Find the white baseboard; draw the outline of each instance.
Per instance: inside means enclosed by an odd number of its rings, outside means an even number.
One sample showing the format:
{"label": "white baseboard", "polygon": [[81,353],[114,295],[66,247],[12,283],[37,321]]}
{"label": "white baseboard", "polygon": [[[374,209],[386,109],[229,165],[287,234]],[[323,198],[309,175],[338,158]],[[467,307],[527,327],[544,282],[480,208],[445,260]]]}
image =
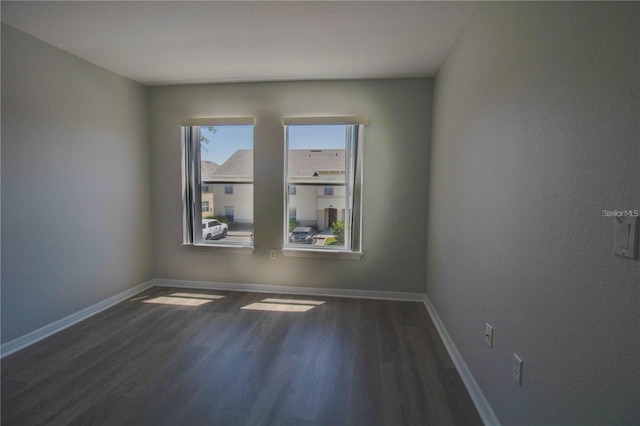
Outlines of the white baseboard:
{"label": "white baseboard", "polygon": [[115,305],[120,302],[153,286],[153,279],[143,283],[72,314],[40,328],[20,337],[3,344],[0,347],[0,359],[63,330],[79,322]]}
{"label": "white baseboard", "polygon": [[234,291],[241,291],[261,293],[270,293],[319,296],[370,299],[392,300],[403,301],[424,301],[424,294],[420,293],[360,290],[327,288],[289,286],[270,285],[266,284],[234,283],[193,281],[187,280],[159,279],[152,280],[154,286],[168,287],[191,288]]}
{"label": "white baseboard", "polygon": [[489,404],[479,386],[447,331],[438,314],[428,297],[424,294],[423,298],[424,304],[460,376],[485,425],[494,425],[499,426],[500,424],[493,410]]}

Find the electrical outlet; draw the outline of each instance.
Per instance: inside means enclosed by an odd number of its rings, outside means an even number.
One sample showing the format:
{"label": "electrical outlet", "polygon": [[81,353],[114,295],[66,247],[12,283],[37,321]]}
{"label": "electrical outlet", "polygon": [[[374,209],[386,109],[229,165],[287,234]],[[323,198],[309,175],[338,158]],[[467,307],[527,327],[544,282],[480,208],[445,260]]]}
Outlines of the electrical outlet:
{"label": "electrical outlet", "polygon": [[490,324],[486,323],[485,332],[485,337],[484,337],[486,345],[490,348],[492,348],[493,344],[493,328]]}
{"label": "electrical outlet", "polygon": [[513,361],[512,370],[513,377],[516,382],[518,386],[522,386],[522,378],[523,362],[519,357],[518,355],[514,353]]}
{"label": "electrical outlet", "polygon": [[270,258],[272,259],[276,259],[277,257],[277,251],[275,249],[271,249],[270,252]]}

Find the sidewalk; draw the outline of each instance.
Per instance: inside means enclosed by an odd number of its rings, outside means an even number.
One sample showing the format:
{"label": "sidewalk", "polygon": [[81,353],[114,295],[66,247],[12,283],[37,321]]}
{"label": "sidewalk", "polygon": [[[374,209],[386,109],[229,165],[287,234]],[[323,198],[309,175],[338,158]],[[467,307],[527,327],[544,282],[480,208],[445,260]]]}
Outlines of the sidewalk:
{"label": "sidewalk", "polygon": [[251,237],[253,233],[249,231],[228,231],[227,235],[229,236],[244,237]]}

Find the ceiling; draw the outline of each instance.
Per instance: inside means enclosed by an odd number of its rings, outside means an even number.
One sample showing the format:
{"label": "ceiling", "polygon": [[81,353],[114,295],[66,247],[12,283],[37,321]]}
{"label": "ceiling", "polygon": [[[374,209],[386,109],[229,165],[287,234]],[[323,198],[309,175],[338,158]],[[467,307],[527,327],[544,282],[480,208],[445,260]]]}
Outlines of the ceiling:
{"label": "ceiling", "polygon": [[386,1],[210,1],[206,2],[172,1],[83,1],[58,2],[1,1],[2,21],[85,60],[146,85],[158,85],[213,82],[413,77],[434,76],[475,7],[474,2]]}

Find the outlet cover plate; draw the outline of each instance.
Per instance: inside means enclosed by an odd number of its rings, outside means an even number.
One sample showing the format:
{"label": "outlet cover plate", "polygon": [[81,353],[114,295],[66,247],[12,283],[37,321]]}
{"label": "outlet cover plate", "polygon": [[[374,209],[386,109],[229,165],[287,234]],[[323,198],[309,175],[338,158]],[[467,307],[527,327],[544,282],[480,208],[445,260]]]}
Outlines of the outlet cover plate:
{"label": "outlet cover plate", "polygon": [[514,353],[513,361],[512,370],[513,377],[516,382],[518,386],[522,386],[522,378],[523,362],[520,357],[516,354]]}

